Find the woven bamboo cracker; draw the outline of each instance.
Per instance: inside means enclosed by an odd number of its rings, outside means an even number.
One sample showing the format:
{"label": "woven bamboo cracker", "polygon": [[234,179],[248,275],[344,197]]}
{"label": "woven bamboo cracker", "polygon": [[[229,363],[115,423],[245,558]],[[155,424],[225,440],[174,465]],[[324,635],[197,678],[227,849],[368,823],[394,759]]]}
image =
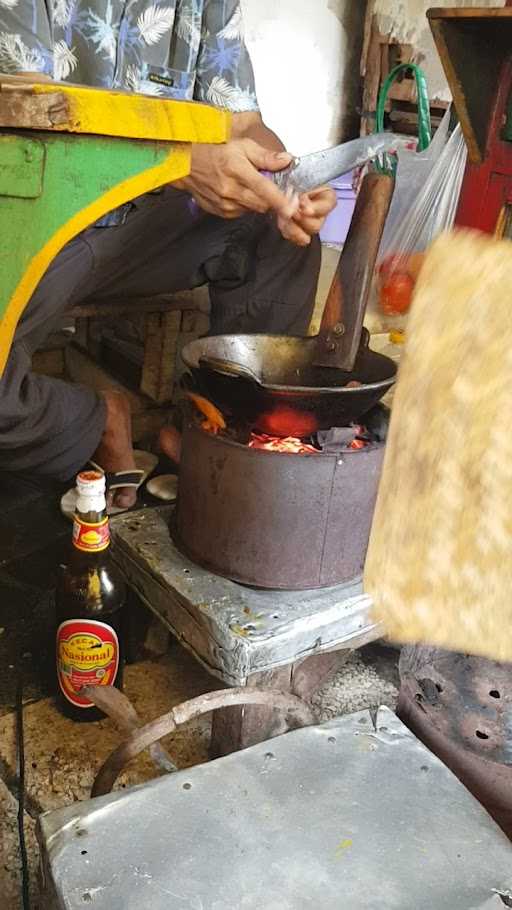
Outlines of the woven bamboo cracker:
{"label": "woven bamboo cracker", "polygon": [[365,589],[373,599],[376,618],[382,621],[391,640],[406,642],[424,642],[500,660],[512,660],[512,243],[470,231],[442,235],[433,245],[422,270],[408,324],[407,341],[394,398],[391,425],[365,569]]}

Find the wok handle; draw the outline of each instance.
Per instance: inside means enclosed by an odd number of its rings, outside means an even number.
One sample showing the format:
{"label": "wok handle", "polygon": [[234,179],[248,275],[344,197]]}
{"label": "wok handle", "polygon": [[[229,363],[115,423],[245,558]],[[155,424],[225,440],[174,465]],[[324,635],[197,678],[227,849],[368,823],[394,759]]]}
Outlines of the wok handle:
{"label": "wok handle", "polygon": [[364,177],[357,199],[350,227],[328,295],[323,313],[314,360],[315,365],[335,367],[348,371],[353,369],[360,342],[365,312],[371,288],[378,251],[394,188],[394,178],[384,174],[370,173]]}

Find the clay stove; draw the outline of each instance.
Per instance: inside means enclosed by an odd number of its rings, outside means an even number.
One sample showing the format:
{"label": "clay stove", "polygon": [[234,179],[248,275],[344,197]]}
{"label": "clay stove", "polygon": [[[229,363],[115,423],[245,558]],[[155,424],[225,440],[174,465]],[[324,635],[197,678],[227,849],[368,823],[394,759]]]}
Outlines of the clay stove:
{"label": "clay stove", "polygon": [[297,590],[338,585],[358,577],[363,568],[382,463],[384,444],[362,427],[344,428],[306,440],[272,438],[231,428],[217,433],[208,432],[196,421],[190,420],[184,431],[178,497],[173,532],[178,545],[192,561],[215,573],[247,585],[263,588]]}

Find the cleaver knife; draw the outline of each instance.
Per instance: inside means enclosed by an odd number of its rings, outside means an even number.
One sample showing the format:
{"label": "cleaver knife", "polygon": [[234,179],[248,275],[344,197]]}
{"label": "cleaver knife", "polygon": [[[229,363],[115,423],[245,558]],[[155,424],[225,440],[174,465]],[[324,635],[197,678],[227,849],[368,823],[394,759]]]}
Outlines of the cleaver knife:
{"label": "cleaver knife", "polygon": [[271,180],[284,192],[291,190],[301,193],[317,188],[383,154],[398,149],[399,137],[390,132],[381,132],[353,140],[334,147],[294,159],[288,167],[281,171],[273,173],[265,171],[261,172]]}

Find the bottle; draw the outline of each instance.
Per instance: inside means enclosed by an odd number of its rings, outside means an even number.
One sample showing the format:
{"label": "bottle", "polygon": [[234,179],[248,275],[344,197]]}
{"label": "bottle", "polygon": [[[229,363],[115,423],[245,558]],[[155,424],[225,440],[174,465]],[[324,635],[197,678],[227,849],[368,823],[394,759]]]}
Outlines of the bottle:
{"label": "bottle", "polygon": [[92,702],[79,693],[83,685],[110,685],[122,689],[123,661],[123,609],[126,598],[125,583],[110,554],[110,538],[105,495],[105,476],[97,471],[84,471],[77,475],[77,499],[71,548],[67,565],[63,567],[56,593],[56,669],[60,707],[67,716],[78,721],[91,721],[100,719],[105,716]]}

